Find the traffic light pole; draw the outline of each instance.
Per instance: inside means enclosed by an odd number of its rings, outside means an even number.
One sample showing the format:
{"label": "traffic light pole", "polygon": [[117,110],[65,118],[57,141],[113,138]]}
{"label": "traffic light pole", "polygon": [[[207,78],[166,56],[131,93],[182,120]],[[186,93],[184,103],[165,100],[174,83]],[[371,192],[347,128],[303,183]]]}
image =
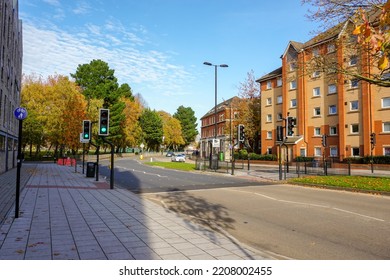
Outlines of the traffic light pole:
{"label": "traffic light pole", "polygon": [[110,189],[113,189],[114,187],[114,144],[106,139],[105,137],[102,137],[103,142],[104,142],[110,145],[111,149],[111,159],[110,176]]}

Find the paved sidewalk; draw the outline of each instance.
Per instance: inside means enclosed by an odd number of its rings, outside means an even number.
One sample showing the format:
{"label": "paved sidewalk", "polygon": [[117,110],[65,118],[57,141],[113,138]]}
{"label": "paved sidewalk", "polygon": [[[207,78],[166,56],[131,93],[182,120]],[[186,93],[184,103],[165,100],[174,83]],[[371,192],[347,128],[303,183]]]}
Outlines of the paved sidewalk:
{"label": "paved sidewalk", "polygon": [[61,259],[105,260],[110,259],[130,260],[134,259],[149,260],[170,260],[193,259],[201,260],[216,259],[232,260],[251,259],[270,259],[271,257],[264,253],[256,251],[238,242],[229,235],[212,231],[199,225],[186,221],[158,205],[141,198],[126,190],[116,188],[110,191],[108,183],[104,181],[96,182],[94,178],[87,178],[82,174],[75,172],[74,167],[59,166],[54,164],[37,164],[36,168],[21,194],[20,217],[14,220],[14,211],[10,211],[5,221],[0,228],[0,259],[7,260],[40,259],[44,260]]}

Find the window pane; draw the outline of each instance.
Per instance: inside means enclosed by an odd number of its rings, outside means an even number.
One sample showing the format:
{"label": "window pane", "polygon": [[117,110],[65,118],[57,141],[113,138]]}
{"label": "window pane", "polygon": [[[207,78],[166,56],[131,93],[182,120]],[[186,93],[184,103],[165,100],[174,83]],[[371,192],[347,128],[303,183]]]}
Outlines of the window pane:
{"label": "window pane", "polygon": [[337,113],[337,109],[336,105],[330,105],[329,108],[329,114],[332,114],[330,115],[335,114]]}
{"label": "window pane", "polygon": [[390,108],[390,97],[386,97],[388,98],[383,98],[382,101],[382,108]]}
{"label": "window pane", "polygon": [[359,102],[357,101],[351,101],[350,106],[351,104],[351,111],[355,111],[359,109]]}
{"label": "window pane", "polygon": [[328,86],[328,94],[333,94],[337,92],[337,88],[335,84],[332,84]]}
{"label": "window pane", "polygon": [[390,132],[390,122],[384,122],[383,125],[383,132]]}

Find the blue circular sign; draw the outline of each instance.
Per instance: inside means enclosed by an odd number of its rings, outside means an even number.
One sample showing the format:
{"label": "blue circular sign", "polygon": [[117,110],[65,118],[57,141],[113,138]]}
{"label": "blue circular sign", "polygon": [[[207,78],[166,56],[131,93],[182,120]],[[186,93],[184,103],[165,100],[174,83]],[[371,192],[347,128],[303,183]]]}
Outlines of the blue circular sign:
{"label": "blue circular sign", "polygon": [[19,107],[14,110],[14,115],[16,119],[20,120],[24,120],[27,116],[27,110],[25,108]]}

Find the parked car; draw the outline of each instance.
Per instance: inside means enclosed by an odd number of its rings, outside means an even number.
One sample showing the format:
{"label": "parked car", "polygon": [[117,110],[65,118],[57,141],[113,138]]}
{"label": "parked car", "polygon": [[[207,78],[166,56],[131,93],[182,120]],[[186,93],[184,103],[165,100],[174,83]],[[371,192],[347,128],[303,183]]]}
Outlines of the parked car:
{"label": "parked car", "polygon": [[172,151],[169,151],[166,153],[166,157],[170,157],[174,156],[174,153]]}
{"label": "parked car", "polygon": [[171,161],[174,162],[185,162],[185,154],[176,154],[178,155],[173,155]]}

